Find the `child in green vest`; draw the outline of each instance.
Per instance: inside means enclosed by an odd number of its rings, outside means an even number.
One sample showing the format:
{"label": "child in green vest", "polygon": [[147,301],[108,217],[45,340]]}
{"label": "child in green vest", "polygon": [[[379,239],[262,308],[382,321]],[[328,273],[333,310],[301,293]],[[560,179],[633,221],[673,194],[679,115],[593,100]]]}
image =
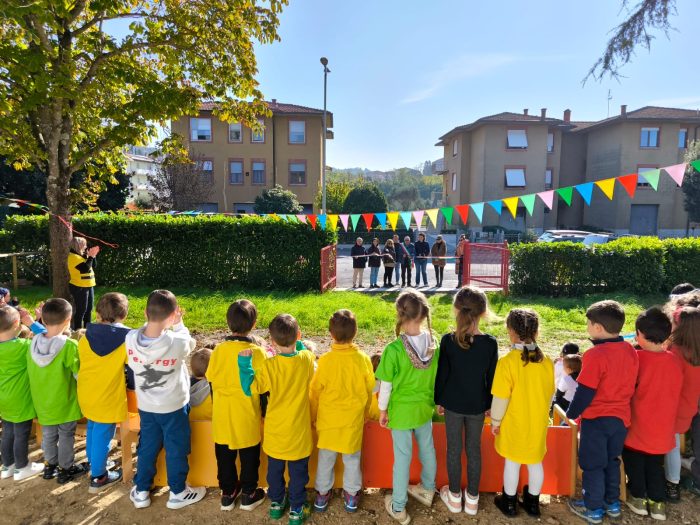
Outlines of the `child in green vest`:
{"label": "child in green vest", "polygon": [[82,417],[78,402],[76,377],[79,370],[78,343],[63,334],[71,322],[72,308],[69,302],[59,297],[47,300],[41,310],[41,317],[47,333],[36,335],[31,343],[31,350],[27,357],[27,367],[31,393],[38,420],[42,427],[43,436],[42,447],[45,456],[44,479],[48,480],[57,477],[58,484],[64,484],[81,475],[86,473],[89,467],[87,463],[79,465],[74,464],[74,439],[78,420]]}
{"label": "child in green vest", "polygon": [[[374,376],[381,381],[378,403],[380,414],[379,420],[380,426],[391,428],[394,456],[393,479],[393,494],[385,496],[385,507],[389,515],[403,525],[407,525],[411,520],[405,509],[408,493],[426,506],[431,507],[435,489],[435,482],[437,465],[432,433],[432,419],[434,408],[434,390],[439,352],[431,329],[430,308],[426,298],[422,293],[412,290],[401,292],[395,303],[397,312],[396,339],[385,348]],[[420,461],[422,466],[421,481],[418,485],[409,485],[409,469],[412,456],[412,443],[414,435],[418,444]],[[428,329],[422,328],[425,321]]]}

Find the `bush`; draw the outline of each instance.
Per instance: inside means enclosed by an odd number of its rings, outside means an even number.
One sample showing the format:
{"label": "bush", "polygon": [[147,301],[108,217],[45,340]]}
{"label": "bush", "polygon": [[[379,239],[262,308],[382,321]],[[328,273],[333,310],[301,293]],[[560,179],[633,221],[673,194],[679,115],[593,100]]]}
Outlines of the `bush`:
{"label": "bush", "polygon": [[[238,285],[253,289],[314,290],[319,288],[320,274],[320,249],[336,240],[335,232],[312,229],[307,225],[268,218],[215,216],[207,217],[152,215],[134,216],[107,214],[92,214],[74,217],[74,228],[87,235],[120,245],[117,249],[103,248],[97,260],[96,273],[99,284],[111,286],[130,284],[157,287],[176,286],[196,286],[215,289]],[[25,251],[48,251],[48,222],[46,216],[9,217],[4,230],[0,235],[0,252]],[[41,272],[48,278],[48,256]]]}
{"label": "bush", "polygon": [[693,283],[696,286],[700,286],[700,238],[688,238],[684,239],[667,239],[663,241],[666,251],[665,280],[666,289],[670,291],[674,286],[680,283],[687,282]]}
{"label": "bush", "polygon": [[624,291],[637,294],[648,294],[660,292],[664,285],[664,245],[660,239],[653,237],[643,238],[624,238],[604,244],[594,245],[591,249],[591,257],[593,261],[592,275],[594,287],[600,287],[606,291]]}

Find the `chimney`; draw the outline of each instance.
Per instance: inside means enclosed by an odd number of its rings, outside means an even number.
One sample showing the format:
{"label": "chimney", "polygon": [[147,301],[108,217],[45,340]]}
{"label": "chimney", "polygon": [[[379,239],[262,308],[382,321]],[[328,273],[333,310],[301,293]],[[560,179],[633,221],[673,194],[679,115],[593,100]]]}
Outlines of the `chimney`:
{"label": "chimney", "polygon": [[523,115],[528,116],[529,109],[527,108],[526,107],[523,111]]}
{"label": "chimney", "polygon": [[272,105],[276,106],[277,104],[277,99],[274,98],[271,100],[272,104]]}
{"label": "chimney", "polygon": [[571,120],[571,110],[569,109],[565,109],[567,110],[564,110],[563,118],[564,122],[565,122],[569,123]]}
{"label": "chimney", "polygon": [[620,110],[621,117],[625,118],[626,117],[627,105],[621,105],[621,112]]}
{"label": "chimney", "polygon": [[545,120],[546,118],[546,108],[541,108],[541,120]]}

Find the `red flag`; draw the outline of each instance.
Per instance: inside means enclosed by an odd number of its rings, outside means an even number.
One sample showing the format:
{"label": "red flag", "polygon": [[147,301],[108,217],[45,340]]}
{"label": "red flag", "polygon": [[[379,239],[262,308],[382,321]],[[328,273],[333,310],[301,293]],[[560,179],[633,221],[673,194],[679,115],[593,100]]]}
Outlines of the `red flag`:
{"label": "red flag", "polygon": [[617,179],[621,184],[631,198],[634,198],[635,192],[637,187],[638,179],[638,175],[635,173],[617,177]]}
{"label": "red flag", "polygon": [[309,214],[308,213],[307,218],[313,229],[316,229],[317,221],[317,216],[314,214]]}
{"label": "red flag", "polygon": [[458,205],[453,208],[458,212],[458,213],[463,223],[466,225],[468,216],[469,206],[470,205],[465,204],[463,205]]}
{"label": "red flag", "polygon": [[374,213],[363,213],[362,216],[365,222],[368,231],[370,231],[372,226],[374,215]]}

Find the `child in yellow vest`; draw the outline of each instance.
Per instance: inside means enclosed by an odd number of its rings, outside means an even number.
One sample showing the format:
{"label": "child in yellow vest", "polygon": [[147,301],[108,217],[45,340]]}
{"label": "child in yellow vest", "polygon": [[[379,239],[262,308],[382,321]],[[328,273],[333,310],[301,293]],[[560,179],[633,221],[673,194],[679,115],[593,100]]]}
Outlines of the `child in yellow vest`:
{"label": "child in yellow vest", "polygon": [[[230,304],[227,313],[227,323],[232,334],[214,348],[205,376],[211,385],[213,398],[212,421],[219,485],[222,492],[221,501],[221,510],[229,511],[235,507],[236,500],[242,493],[240,509],[252,511],[264,501],[265,493],[258,485],[258,473],[260,462],[261,422],[261,407],[259,394],[245,395],[241,385],[238,369],[238,353],[244,350],[250,350],[252,357],[252,369],[258,371],[267,357],[265,352],[251,335],[257,320],[257,309],[251,301],[243,299]],[[241,464],[240,477],[236,467],[237,456]]]}
{"label": "child in yellow vest", "polygon": [[362,483],[361,452],[364,424],[370,408],[375,381],[373,368],[369,357],[353,343],[357,330],[356,316],[349,310],[339,310],[330,318],[329,329],[333,341],[330,351],[319,358],[317,370],[310,385],[311,419],[318,433],[318,464],[315,483],[316,494],[314,509],[321,513],[327,509],[332,493],[334,478],[334,467],[338,453],[342,454],[344,467],[343,480],[343,495],[345,511],[352,513],[357,510]]}
{"label": "child in yellow vest", "polygon": [[209,383],[206,378],[206,374],[212,353],[212,350],[208,348],[203,348],[193,353],[190,360],[190,369],[191,373],[190,382],[190,410],[189,417],[190,421],[212,421],[212,404],[211,388]]}
{"label": "child in yellow vest", "polygon": [[122,469],[111,471],[107,470],[107,459],[117,423],[126,420],[127,405],[125,371],[127,356],[124,341],[130,329],[122,324],[128,314],[128,298],[122,293],[107,293],[100,298],[96,308],[100,322],[88,324],[86,335],[77,343],[81,366],[77,381],[78,400],[83,414],[88,420],[87,427],[86,453],[91,470],[90,493],[98,493],[122,478]]}

